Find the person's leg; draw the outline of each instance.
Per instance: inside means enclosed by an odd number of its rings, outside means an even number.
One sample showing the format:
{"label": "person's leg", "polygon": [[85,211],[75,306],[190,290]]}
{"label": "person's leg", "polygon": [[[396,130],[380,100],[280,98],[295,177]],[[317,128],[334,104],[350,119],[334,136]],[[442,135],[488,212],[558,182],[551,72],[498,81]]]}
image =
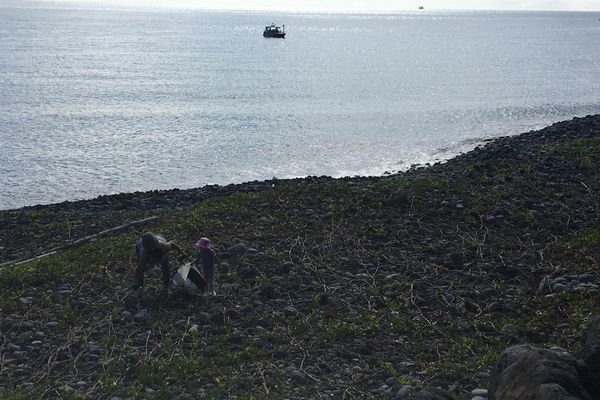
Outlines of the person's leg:
{"label": "person's leg", "polygon": [[141,239],[136,242],[135,249],[136,261],[139,261],[139,259],[141,252],[142,247],[142,243]]}
{"label": "person's leg", "polygon": [[144,278],[143,275],[144,271],[139,262],[142,246],[141,240],[137,240],[135,248],[136,262],[136,267],[134,271],[134,280],[133,289],[138,289],[143,287],[143,282]]}
{"label": "person's leg", "polygon": [[162,277],[163,282],[163,286],[165,289],[169,287],[170,281],[170,268],[169,259],[168,255],[165,255],[161,261]]}
{"label": "person's leg", "polygon": [[206,283],[206,288],[205,292],[210,295],[214,295],[214,284],[213,280],[214,276],[214,266],[210,265],[203,265],[203,275],[205,279]]}

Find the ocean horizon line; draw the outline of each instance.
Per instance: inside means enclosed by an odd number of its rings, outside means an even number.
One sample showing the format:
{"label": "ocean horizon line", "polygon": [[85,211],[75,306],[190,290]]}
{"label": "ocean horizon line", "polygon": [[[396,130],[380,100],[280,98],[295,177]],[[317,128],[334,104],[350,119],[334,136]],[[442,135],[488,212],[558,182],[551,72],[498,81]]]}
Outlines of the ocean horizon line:
{"label": "ocean horizon line", "polygon": [[561,13],[580,14],[596,13],[600,12],[600,8],[596,10],[563,10],[509,9],[462,9],[426,8],[422,9],[416,8],[381,9],[351,9],[325,8],[321,9],[307,8],[297,8],[227,7],[198,6],[179,4],[158,4],[142,4],[94,1],[59,1],[31,0],[31,1],[0,4],[0,8],[12,8],[25,9],[29,8],[46,9],[57,9],[61,10],[70,9],[77,10],[83,8],[90,10],[100,10],[152,12],[191,12],[189,11],[224,13],[241,13],[260,14],[267,13],[300,14],[351,15],[388,15],[407,14],[460,13],[479,13],[502,14],[511,13],[520,14],[541,13],[552,14]]}

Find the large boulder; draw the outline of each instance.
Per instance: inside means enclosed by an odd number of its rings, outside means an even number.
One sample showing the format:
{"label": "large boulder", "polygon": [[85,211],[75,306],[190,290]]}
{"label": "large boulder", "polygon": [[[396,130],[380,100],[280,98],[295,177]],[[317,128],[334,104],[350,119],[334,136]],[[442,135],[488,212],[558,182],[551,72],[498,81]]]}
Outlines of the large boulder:
{"label": "large boulder", "polygon": [[573,356],[561,348],[542,349],[526,344],[509,347],[501,355],[491,379],[488,392],[489,400],[600,400],[600,315],[595,315],[588,323],[582,335],[582,350]]}
{"label": "large boulder", "polygon": [[580,373],[582,383],[593,396],[593,400],[600,400],[600,315],[596,315],[588,322],[587,326],[582,335],[583,347],[581,351],[575,356],[581,360]]}
{"label": "large boulder", "polygon": [[503,351],[492,375],[488,392],[489,400],[591,400],[592,398],[581,382],[575,357],[561,349],[541,349],[529,344],[511,346]]}

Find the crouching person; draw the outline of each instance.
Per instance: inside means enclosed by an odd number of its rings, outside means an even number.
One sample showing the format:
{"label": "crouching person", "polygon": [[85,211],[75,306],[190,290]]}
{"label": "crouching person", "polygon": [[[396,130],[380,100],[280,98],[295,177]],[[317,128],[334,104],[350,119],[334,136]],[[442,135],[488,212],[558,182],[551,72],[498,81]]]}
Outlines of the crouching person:
{"label": "crouching person", "polygon": [[143,294],[144,280],[144,273],[153,266],[160,265],[162,272],[162,276],[163,290],[168,293],[170,278],[170,270],[169,253],[174,249],[187,257],[178,245],[172,241],[167,242],[164,237],[146,231],[136,243],[135,250],[137,261],[137,265],[134,274],[134,283],[132,288],[137,291],[139,295]]}

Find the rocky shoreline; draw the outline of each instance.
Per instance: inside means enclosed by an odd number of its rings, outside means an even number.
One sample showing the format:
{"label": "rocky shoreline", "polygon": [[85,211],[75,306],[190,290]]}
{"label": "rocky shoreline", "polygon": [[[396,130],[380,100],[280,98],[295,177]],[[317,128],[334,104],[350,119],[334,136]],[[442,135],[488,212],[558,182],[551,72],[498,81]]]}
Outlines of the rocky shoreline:
{"label": "rocky shoreline", "polygon": [[[494,141],[444,163],[412,169],[405,173],[380,177],[331,178],[321,177],[105,196],[91,200],[0,211],[0,320],[0,398],[291,398],[416,398],[499,399],[495,367],[506,347],[527,343],[542,348],[559,348],[576,353],[585,347],[579,336],[593,313],[600,312],[600,114],[558,123],[544,129]],[[150,277],[148,295],[140,300],[130,294],[133,241],[145,229],[163,233],[191,251],[191,243],[201,235],[209,235],[215,244],[219,260],[217,297],[186,299],[175,294],[166,300],[154,293],[160,279]],[[155,215],[157,220],[23,265],[9,265],[101,231]],[[565,398],[596,399],[598,395],[581,391]]]}

